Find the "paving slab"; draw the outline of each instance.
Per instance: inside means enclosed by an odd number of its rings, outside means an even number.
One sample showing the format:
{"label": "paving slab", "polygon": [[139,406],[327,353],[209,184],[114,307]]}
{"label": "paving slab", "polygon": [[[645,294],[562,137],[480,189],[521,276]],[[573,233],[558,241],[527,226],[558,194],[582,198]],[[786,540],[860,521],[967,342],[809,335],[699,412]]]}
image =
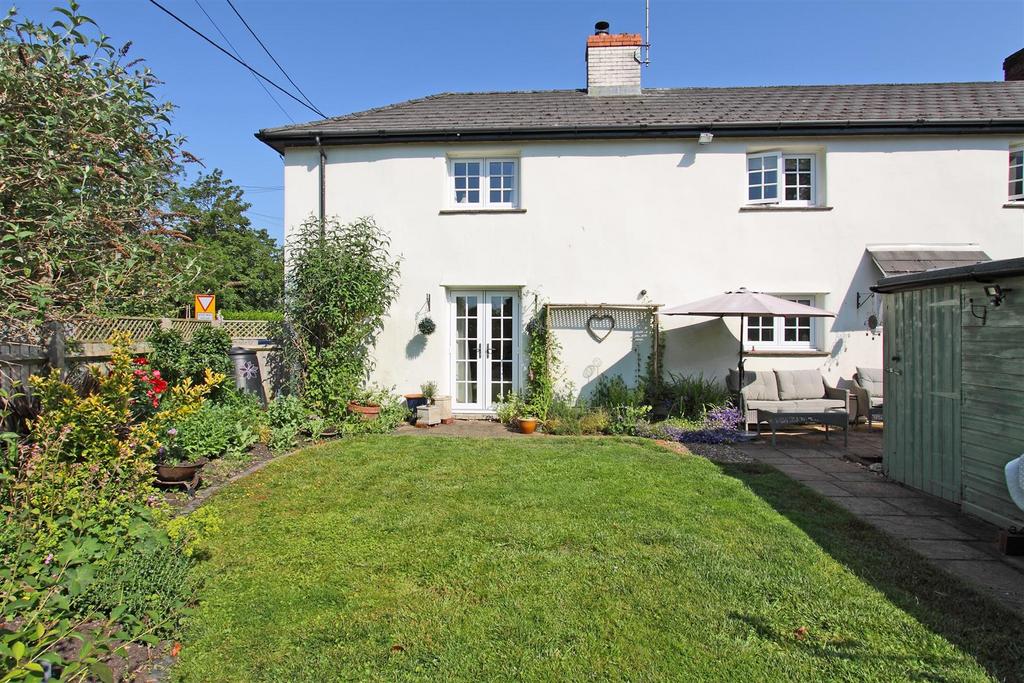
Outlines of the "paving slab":
{"label": "paving slab", "polygon": [[902,510],[907,514],[917,516],[954,516],[959,514],[959,509],[955,504],[922,495],[916,495],[889,499],[892,505]]}
{"label": "paving slab", "polygon": [[1024,610],[1024,584],[1021,573],[997,560],[940,560],[936,563],[944,569],[983,589],[1006,606],[1019,612]]}
{"label": "paving slab", "polygon": [[800,482],[820,494],[829,498],[852,497],[852,494],[836,485],[836,483],[822,480],[809,480]]}
{"label": "paving slab", "polygon": [[927,558],[934,560],[966,560],[991,561],[993,557],[974,547],[970,543],[958,541],[929,539],[913,539],[907,541],[908,545]]}
{"label": "paving slab", "polygon": [[857,497],[848,495],[834,497],[834,502],[857,515],[875,515],[898,516],[903,512],[890,503],[881,499],[866,497]]}
{"label": "paving slab", "polygon": [[838,481],[843,482],[877,482],[882,481],[878,475],[862,469],[858,468],[851,471],[836,471],[830,472],[831,476]]}
{"label": "paving slab", "polygon": [[792,464],[778,464],[772,465],[777,469],[798,481],[829,481],[833,478],[827,473],[810,465],[798,463]]}
{"label": "paving slab", "polygon": [[831,457],[826,457],[817,459],[807,459],[802,461],[823,471],[830,472],[839,472],[844,473],[855,472],[860,473],[864,470],[855,464]]}
{"label": "paving slab", "polygon": [[854,495],[881,498],[900,498],[917,497],[916,493],[892,483],[883,481],[869,482],[838,482],[839,486]]}
{"label": "paving slab", "polygon": [[917,517],[902,514],[898,515],[861,515],[862,519],[867,522],[891,535],[905,539],[960,540],[975,540],[972,535],[941,519],[928,517]]}

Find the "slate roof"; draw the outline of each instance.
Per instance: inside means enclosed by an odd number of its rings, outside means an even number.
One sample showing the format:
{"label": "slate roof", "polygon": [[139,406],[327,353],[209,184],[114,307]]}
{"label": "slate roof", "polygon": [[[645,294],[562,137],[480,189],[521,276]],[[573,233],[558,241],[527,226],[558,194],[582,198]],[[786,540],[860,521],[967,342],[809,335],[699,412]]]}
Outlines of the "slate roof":
{"label": "slate roof", "polygon": [[913,273],[920,273],[935,269],[971,266],[983,262],[990,261],[990,257],[983,251],[968,247],[961,249],[950,249],[934,250],[914,248],[902,249],[887,248],[883,249],[868,249],[872,259],[882,272],[884,277],[891,277]]}
{"label": "slate roof", "polygon": [[1013,258],[985,262],[953,268],[947,268],[890,277],[880,280],[878,284],[869,288],[874,292],[890,293],[910,289],[915,289],[952,282],[971,281],[986,283],[997,279],[1024,275],[1024,258]]}
{"label": "slate roof", "polygon": [[725,135],[793,135],[904,132],[911,133],[1024,131],[1024,81],[958,83],[646,89],[638,96],[590,96],[583,90],[512,92],[445,93],[319,121],[261,130],[256,137],[278,149],[295,144],[310,145],[315,135],[335,144],[404,141],[671,136],[706,130]]}

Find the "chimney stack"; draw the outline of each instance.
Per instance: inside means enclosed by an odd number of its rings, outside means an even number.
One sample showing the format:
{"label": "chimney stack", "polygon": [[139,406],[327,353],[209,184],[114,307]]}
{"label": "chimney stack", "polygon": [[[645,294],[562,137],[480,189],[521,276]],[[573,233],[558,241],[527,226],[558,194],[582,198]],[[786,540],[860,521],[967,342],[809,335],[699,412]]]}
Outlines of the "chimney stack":
{"label": "chimney stack", "polygon": [[1024,80],[1024,49],[1021,49],[1006,58],[1003,63],[1004,77],[1004,81],[1015,81]]}
{"label": "chimney stack", "polygon": [[599,96],[618,95],[641,95],[641,60],[640,51],[643,41],[639,34],[610,34],[608,22],[600,21],[595,24],[595,34],[588,37],[586,53],[587,73],[587,91],[589,95]]}

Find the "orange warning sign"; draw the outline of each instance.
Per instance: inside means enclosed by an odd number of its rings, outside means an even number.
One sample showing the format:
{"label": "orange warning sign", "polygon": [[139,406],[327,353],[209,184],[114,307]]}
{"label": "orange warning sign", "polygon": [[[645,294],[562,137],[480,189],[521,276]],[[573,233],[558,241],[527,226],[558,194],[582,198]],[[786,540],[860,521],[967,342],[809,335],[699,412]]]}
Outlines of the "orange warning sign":
{"label": "orange warning sign", "polygon": [[216,298],[214,294],[195,294],[194,299],[194,304],[195,318],[201,320],[214,320],[216,311]]}

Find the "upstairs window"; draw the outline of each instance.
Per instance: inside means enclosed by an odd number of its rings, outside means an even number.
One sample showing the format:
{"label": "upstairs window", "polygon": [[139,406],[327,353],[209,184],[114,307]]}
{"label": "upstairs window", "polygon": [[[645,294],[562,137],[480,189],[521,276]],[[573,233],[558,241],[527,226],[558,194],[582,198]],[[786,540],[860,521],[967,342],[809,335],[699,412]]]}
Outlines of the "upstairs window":
{"label": "upstairs window", "polygon": [[497,209],[518,208],[518,160],[506,158],[483,158],[481,159],[453,159],[449,161],[450,196],[453,207],[458,208]]}
{"label": "upstairs window", "polygon": [[748,202],[752,204],[772,204],[796,206],[814,206],[816,191],[815,154],[787,154],[777,151],[748,154],[747,162]]}
{"label": "upstairs window", "polygon": [[1024,145],[1011,148],[1009,155],[1009,200],[1014,201],[1024,201]]}

